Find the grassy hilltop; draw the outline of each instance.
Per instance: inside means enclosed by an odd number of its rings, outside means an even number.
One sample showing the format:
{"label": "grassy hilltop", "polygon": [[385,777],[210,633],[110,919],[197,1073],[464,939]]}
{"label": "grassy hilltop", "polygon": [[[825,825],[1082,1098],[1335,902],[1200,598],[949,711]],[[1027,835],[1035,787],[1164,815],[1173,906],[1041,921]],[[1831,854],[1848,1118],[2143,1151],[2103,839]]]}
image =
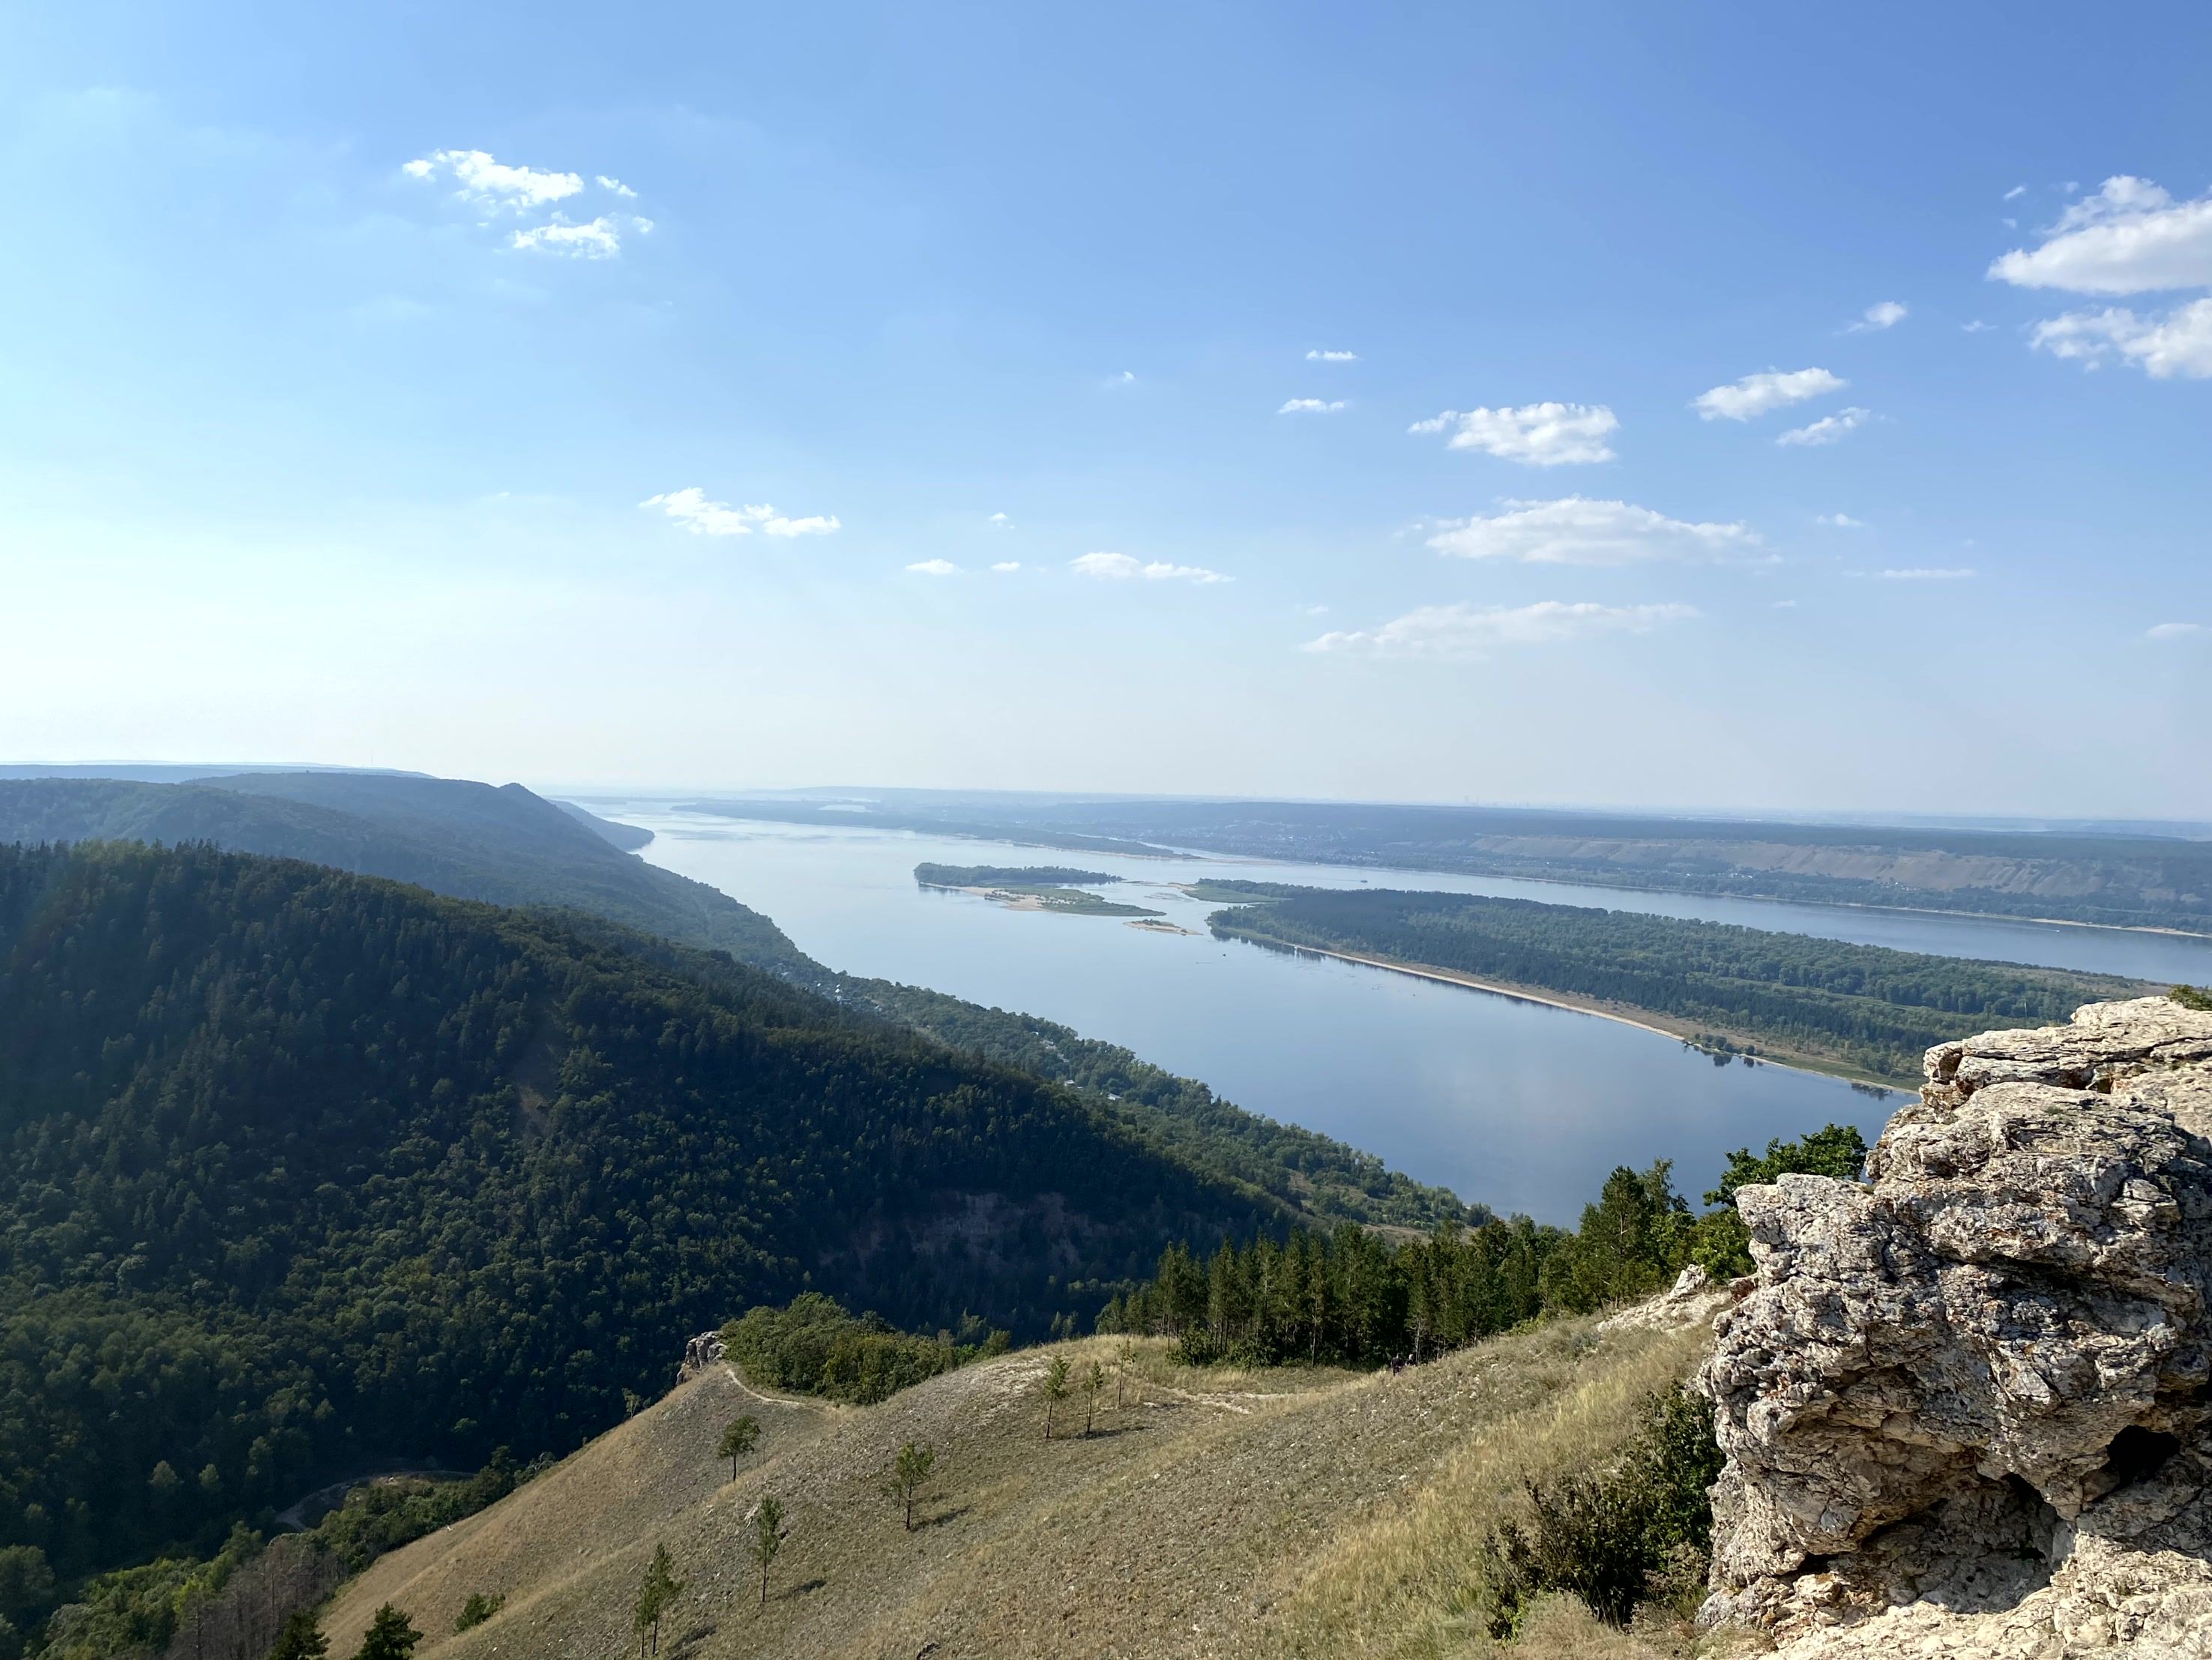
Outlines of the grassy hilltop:
{"label": "grassy hilltop", "polygon": [[[1054,1357],[1113,1365],[1119,1345],[1104,1338],[1018,1353],[938,1377],[872,1408],[842,1408],[752,1390],[726,1366],[696,1378],[492,1508],[382,1559],[341,1595],[325,1620],[334,1654],[349,1654],[378,1606],[394,1602],[428,1636],[417,1660],[592,1657],[635,1651],[631,1608],[656,1545],[666,1545],[685,1590],[664,1618],[661,1651],[697,1660],[805,1655],[830,1660],[931,1655],[936,1660],[1051,1654],[1266,1660],[1473,1656],[1491,1651],[1474,1598],[1483,1539],[1519,1501],[1523,1480],[1601,1460],[1625,1438],[1638,1402],[1692,1366],[1703,1334],[1598,1335],[1585,1319],[1499,1338],[1398,1376],[1297,1369],[1253,1373],[1176,1368],[1164,1342],[1142,1344],[1120,1410],[1109,1383],[1095,1434],[1083,1436],[1081,1399],[1060,1409],[1057,1438],[1044,1443],[1040,1383]],[[1649,1653],[1555,1605],[1524,1628],[1522,1655]],[[910,1534],[877,1483],[896,1448],[924,1442],[938,1455]],[[790,1537],[773,1569],[764,1611],[746,1548],[763,1494],[782,1503]],[[757,1419],[763,1438],[737,1472],[715,1454],[723,1425],[740,1414]],[[506,1599],[489,1623],[457,1635],[455,1618],[471,1595]]]}

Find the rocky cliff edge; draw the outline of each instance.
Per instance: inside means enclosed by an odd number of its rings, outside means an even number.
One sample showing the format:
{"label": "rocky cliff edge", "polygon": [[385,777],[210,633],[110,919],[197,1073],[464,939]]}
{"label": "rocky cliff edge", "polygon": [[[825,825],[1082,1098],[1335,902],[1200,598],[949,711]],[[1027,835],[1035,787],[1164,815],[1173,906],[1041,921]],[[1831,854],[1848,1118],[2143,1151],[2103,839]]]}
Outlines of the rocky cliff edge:
{"label": "rocky cliff edge", "polygon": [[2066,1026],[1990,1033],[1930,1050],[1921,1100],[1894,1116],[1869,1158],[1867,1186],[1800,1175],[1739,1192],[1757,1270],[1755,1288],[1717,1321],[1717,1348],[1700,1375],[1729,1462],[1717,1490],[1712,1590],[1703,1619],[1766,1632],[1796,1660],[1956,1656],[2052,1660],[2212,1657],[2212,1014],[2154,998],[2084,1006]]}

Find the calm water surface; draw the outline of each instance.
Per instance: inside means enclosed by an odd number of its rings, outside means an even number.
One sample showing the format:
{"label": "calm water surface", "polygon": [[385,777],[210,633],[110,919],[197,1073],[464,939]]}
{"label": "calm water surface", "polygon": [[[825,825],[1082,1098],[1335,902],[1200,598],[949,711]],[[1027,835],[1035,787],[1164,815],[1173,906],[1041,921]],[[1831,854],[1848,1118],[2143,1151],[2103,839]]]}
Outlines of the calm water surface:
{"label": "calm water surface", "polygon": [[[718,888],[773,918],[807,954],[835,969],[929,987],[981,1003],[1046,1016],[1208,1085],[1237,1104],[1349,1141],[1411,1175],[1505,1210],[1570,1223],[1614,1164],[1669,1157],[1692,1197],[1711,1183],[1728,1149],[1844,1121],[1873,1136],[1903,1098],[1875,1098],[1838,1080],[1773,1067],[1719,1066],[1669,1038],[1593,1017],[1322,959],[1298,958],[1206,935],[1203,919],[1214,909],[1164,886],[1212,874],[1334,887],[1389,886],[1499,894],[1730,921],[1899,947],[2178,979],[2212,980],[2212,942],[2069,928],[1212,857],[1164,860],[1030,848],[902,832],[719,820],[637,802],[597,809],[657,832],[645,858]],[[1140,931],[1121,920],[1014,911],[970,895],[918,888],[912,868],[921,863],[1063,863],[1130,879],[1103,891],[1162,912],[1188,935]]]}

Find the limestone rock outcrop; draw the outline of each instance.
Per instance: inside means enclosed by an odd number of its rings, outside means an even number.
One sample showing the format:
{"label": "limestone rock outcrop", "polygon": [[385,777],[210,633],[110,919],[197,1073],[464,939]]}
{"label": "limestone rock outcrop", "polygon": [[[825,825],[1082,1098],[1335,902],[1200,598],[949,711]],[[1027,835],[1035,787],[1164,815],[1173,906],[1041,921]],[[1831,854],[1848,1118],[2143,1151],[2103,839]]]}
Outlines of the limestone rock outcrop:
{"label": "limestone rock outcrop", "polygon": [[708,1331],[694,1336],[687,1343],[684,1358],[679,1365],[677,1375],[678,1383],[686,1381],[721,1363],[726,1352],[725,1343],[720,1331]]}
{"label": "limestone rock outcrop", "polygon": [[2212,1014],[2158,998],[2085,1006],[2067,1026],[1991,1033],[1930,1050],[1921,1101],[1896,1114],[1869,1158],[1867,1186],[1800,1175],[1738,1192],[1757,1269],[1755,1288],[1717,1321],[1717,1348],[1700,1374],[1729,1462],[1717,1492],[1712,1590],[1705,1620],[1763,1628],[1803,1660],[1857,1656],[2212,1657]]}

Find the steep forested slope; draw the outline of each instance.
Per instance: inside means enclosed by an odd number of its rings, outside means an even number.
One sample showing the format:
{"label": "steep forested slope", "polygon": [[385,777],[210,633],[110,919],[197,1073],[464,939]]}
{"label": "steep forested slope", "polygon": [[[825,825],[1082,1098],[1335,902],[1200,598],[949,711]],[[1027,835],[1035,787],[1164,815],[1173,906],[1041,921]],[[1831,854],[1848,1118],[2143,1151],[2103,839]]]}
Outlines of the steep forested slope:
{"label": "steep forested slope", "polygon": [[[1150,1067],[1121,1047],[1085,1039],[1064,1026],[891,982],[839,975],[804,956],[769,920],[711,887],[641,862],[566,810],[524,789],[411,775],[258,772],[178,785],[84,778],[0,781],[0,843],[128,839],[174,844],[194,842],[293,857],[414,883],[459,897],[587,913],[683,946],[708,948],[964,1049],[1084,1091],[1095,1110],[1119,1118],[1182,1162],[1266,1190],[1326,1219],[1421,1224],[1463,1213],[1450,1193],[1416,1183],[1342,1143],[1241,1110],[1197,1083]],[[636,939],[608,938],[619,949],[638,950]]]}
{"label": "steep forested slope", "polygon": [[0,848],[0,1544],[39,1543],[68,1572],[257,1512],[337,1464],[391,1455],[473,1464],[495,1446],[564,1449],[622,1415],[625,1391],[656,1391],[681,1338],[757,1302],[817,1286],[919,1326],[952,1323],[965,1308],[1034,1334],[1059,1310],[1097,1302],[1071,1284],[1141,1274],[1169,1239],[1249,1230],[1274,1218],[1267,1201],[1154,1152],[1071,1092],[930,1043],[731,964],[620,941],[315,866],[210,850]]}
{"label": "steep forested slope", "polygon": [[568,812],[520,787],[398,775],[258,772],[173,784],[101,779],[0,780],[0,842],[136,840],[171,845],[203,840],[239,850],[297,858],[496,904],[570,907],[693,945],[729,951],[741,960],[789,973],[821,974],[769,920],[711,888],[641,861]]}

